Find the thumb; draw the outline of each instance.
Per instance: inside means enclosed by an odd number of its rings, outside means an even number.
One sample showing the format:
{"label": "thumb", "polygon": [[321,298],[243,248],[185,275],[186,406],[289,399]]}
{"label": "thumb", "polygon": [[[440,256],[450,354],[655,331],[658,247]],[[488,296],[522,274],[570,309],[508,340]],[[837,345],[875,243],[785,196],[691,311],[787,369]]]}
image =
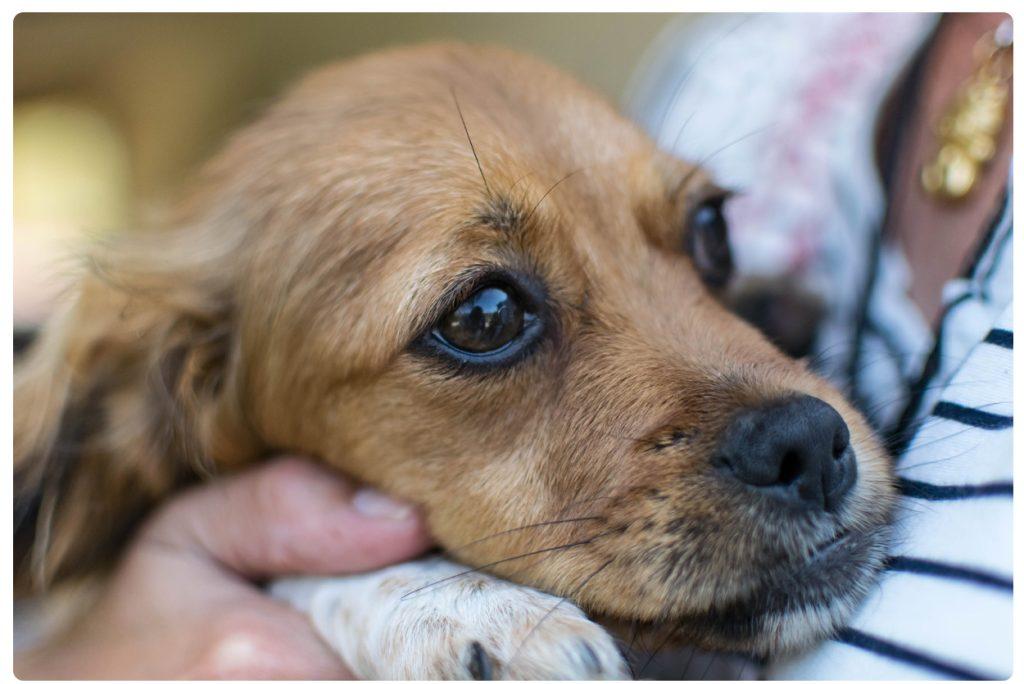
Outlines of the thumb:
{"label": "thumb", "polygon": [[413,506],[389,498],[372,489],[355,489],[352,484],[321,466],[293,457],[282,457],[252,470],[200,487],[174,501],[154,519],[149,536],[169,545],[198,551],[234,571],[253,579],[286,574],[336,574],[366,571],[411,558],[425,551],[431,544],[421,516]]}

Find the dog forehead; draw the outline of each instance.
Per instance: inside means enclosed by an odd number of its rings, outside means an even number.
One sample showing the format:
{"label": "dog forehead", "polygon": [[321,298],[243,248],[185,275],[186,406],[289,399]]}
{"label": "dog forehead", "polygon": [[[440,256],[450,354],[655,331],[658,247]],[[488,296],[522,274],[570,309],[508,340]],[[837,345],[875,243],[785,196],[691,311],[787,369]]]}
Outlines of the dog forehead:
{"label": "dog forehead", "polygon": [[275,111],[287,126],[301,115],[304,126],[319,128],[324,137],[363,138],[370,133],[393,144],[381,148],[381,152],[394,153],[401,144],[414,146],[422,155],[449,152],[453,143],[463,147],[471,137],[486,168],[488,150],[515,151],[534,162],[600,164],[651,145],[644,135],[601,97],[564,72],[534,58],[502,48],[443,43],[392,49],[325,67],[308,76],[289,92]]}
{"label": "dog forehead", "polygon": [[566,74],[535,59],[500,48],[437,44],[385,51],[321,69],[304,79],[250,134],[248,148],[262,151],[262,173],[253,175],[250,196],[302,220],[304,227],[322,219],[348,227],[362,218],[378,234],[411,227],[449,225],[452,229],[497,197],[508,206],[519,203],[524,213],[554,214],[560,206],[575,219],[560,224],[581,239],[606,224],[619,231],[643,205],[665,204],[667,182],[662,155],[639,129],[616,112],[604,100]]}

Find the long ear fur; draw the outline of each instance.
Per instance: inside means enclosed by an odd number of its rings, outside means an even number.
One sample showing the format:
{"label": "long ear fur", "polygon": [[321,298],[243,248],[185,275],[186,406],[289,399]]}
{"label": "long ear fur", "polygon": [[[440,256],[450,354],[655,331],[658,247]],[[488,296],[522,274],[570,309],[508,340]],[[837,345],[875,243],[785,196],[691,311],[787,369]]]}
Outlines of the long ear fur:
{"label": "long ear fur", "polygon": [[236,382],[238,354],[233,333],[235,268],[243,231],[208,225],[154,234],[98,249],[68,303],[45,326],[38,340],[14,370],[14,490],[16,586],[21,590],[39,590],[61,580],[88,576],[112,560],[141,517],[168,492],[210,472],[222,457],[239,461],[258,451],[258,443],[245,422]]}

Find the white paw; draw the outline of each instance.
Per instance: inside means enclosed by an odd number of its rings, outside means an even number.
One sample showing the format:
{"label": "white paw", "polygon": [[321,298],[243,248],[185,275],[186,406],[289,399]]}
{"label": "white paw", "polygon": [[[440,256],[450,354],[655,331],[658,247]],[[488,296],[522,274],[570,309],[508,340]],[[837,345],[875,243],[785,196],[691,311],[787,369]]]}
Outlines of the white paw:
{"label": "white paw", "polygon": [[[592,622],[574,605],[556,597],[513,585],[507,586],[484,598],[463,597],[461,610],[448,617],[451,623],[430,674],[431,678],[540,680],[545,679],[628,679],[625,664],[613,640],[604,629]],[[440,616],[432,609],[427,609],[417,617],[427,626]],[[490,594],[494,588],[489,586],[480,590],[466,589]]]}
{"label": "white paw", "polygon": [[309,578],[276,582],[271,592],[309,613],[319,631],[358,676],[375,679],[629,679],[626,665],[611,636],[567,600],[478,573],[461,574],[465,567],[437,559],[417,561],[361,576],[337,579]]}

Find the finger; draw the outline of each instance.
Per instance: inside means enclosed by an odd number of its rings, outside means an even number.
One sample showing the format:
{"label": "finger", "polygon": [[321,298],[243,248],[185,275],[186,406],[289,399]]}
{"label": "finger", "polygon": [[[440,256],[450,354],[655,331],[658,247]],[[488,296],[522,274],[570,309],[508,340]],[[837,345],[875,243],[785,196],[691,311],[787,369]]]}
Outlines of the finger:
{"label": "finger", "polygon": [[430,541],[419,512],[412,506],[392,500],[373,490],[357,489],[334,472],[298,458],[284,457],[244,473],[199,488],[176,500],[158,515],[144,534],[168,545],[198,550],[238,573],[255,578],[287,574],[339,574],[370,570],[414,557],[430,547]]}
{"label": "finger", "polygon": [[150,619],[147,628],[133,632],[105,629],[102,621],[70,631],[59,640],[30,651],[18,651],[15,655],[15,671],[20,679],[37,680],[87,679],[101,680],[242,679],[330,680],[355,678],[353,674],[327,644],[317,635],[308,619],[290,607],[258,595],[249,605],[225,607],[223,612],[196,623],[187,619],[170,624],[160,619]]}
{"label": "finger", "polygon": [[289,607],[274,603],[268,600],[265,605],[255,605],[247,612],[234,617],[227,627],[205,643],[198,657],[194,658],[188,677],[200,679],[255,679],[320,680],[353,679],[354,675],[326,643],[315,632],[308,619]]}

